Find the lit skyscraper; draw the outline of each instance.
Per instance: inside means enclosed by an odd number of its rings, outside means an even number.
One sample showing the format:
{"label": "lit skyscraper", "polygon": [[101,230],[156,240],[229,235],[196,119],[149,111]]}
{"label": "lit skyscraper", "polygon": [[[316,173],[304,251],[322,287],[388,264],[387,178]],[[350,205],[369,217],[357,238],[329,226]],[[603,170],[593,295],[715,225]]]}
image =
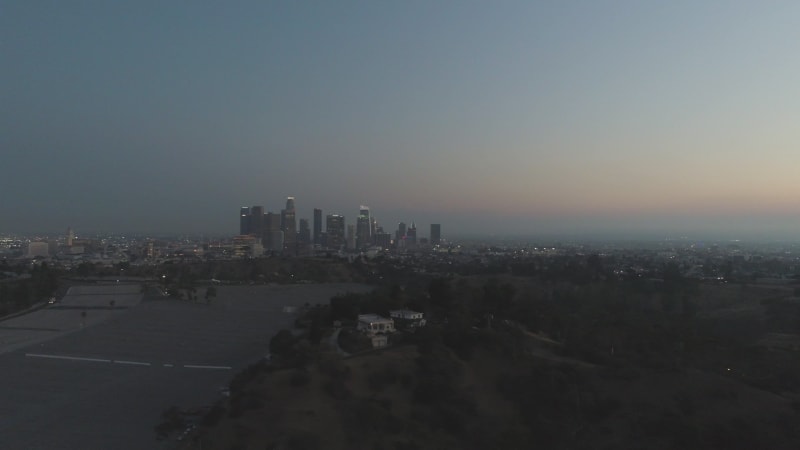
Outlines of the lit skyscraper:
{"label": "lit skyscraper", "polygon": [[372,245],[372,222],[369,207],[362,205],[360,208],[360,212],[356,224],[356,245],[362,249]]}

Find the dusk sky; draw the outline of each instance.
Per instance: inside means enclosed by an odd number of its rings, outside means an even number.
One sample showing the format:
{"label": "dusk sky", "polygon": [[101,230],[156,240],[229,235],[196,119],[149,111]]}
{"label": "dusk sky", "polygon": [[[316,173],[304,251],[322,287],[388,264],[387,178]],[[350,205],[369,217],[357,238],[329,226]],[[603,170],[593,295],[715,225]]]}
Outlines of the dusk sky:
{"label": "dusk sky", "polygon": [[360,204],[369,205],[381,224],[393,232],[398,221],[416,221],[426,236],[428,223],[442,223],[443,234],[612,234],[618,237],[682,233],[742,237],[800,239],[800,1],[672,1],[368,1],[216,2],[194,1],[23,1],[0,1],[0,233],[66,230],[238,233],[238,207],[258,204],[278,212],[289,195],[297,197],[298,217],[311,219],[314,206],[355,219]]}

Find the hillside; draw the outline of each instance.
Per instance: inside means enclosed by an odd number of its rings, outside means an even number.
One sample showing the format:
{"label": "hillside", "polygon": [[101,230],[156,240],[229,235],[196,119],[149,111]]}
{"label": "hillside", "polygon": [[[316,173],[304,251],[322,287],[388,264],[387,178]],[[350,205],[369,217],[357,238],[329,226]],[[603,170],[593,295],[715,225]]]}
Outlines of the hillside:
{"label": "hillside", "polygon": [[554,347],[528,335],[508,331],[475,331],[476,346],[461,357],[444,345],[433,340],[342,359],[329,352],[313,352],[313,359],[303,368],[273,369],[264,364],[250,369],[246,383],[234,382],[231,397],[223,403],[224,413],[217,423],[200,430],[183,449],[380,449],[647,448],[794,449],[800,447],[800,436],[794,426],[800,417],[792,400],[749,386],[729,376],[695,369],[645,369],[623,365],[602,366],[553,353]]}

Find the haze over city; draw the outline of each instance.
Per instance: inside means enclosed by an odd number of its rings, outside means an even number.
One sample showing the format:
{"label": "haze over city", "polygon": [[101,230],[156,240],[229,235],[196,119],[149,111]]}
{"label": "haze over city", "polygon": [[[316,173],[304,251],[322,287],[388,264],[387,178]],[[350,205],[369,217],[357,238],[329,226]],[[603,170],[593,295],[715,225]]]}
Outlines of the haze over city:
{"label": "haze over city", "polygon": [[311,218],[313,207],[354,218],[363,203],[392,231],[399,221],[443,224],[447,234],[642,236],[699,235],[726,238],[798,239],[798,198],[800,71],[795,44],[800,41],[800,4],[793,2],[544,2],[256,2],[216,3],[7,1],[0,8],[0,150],[1,232],[84,230],[237,233],[239,206],[256,205],[278,211],[288,195],[297,198],[298,217]]}

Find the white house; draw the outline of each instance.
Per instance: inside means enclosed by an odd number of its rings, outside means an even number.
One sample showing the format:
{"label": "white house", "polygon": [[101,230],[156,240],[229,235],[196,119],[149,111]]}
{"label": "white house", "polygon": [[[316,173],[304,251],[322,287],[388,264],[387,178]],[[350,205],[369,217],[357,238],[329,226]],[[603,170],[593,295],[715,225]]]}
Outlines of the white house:
{"label": "white house", "polygon": [[401,328],[416,328],[424,326],[426,322],[424,318],[424,313],[414,311],[406,309],[402,309],[400,310],[394,310],[390,311],[390,317],[396,321]]}
{"label": "white house", "polygon": [[391,333],[395,331],[394,321],[375,314],[358,315],[358,320],[357,329],[370,335],[374,335],[378,333]]}

